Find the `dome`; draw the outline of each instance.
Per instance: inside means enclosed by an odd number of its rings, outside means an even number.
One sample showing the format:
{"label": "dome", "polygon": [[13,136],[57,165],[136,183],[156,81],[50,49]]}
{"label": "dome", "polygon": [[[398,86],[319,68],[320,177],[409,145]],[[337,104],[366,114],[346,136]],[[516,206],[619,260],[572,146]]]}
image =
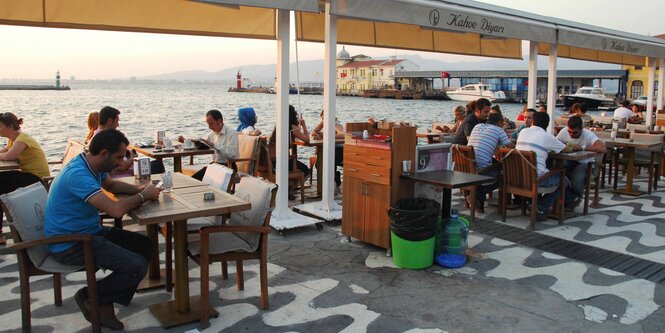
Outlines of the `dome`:
{"label": "dome", "polygon": [[345,50],[344,46],[343,45],[343,49],[337,53],[337,54],[336,58],[340,60],[350,60],[351,58],[349,53]]}

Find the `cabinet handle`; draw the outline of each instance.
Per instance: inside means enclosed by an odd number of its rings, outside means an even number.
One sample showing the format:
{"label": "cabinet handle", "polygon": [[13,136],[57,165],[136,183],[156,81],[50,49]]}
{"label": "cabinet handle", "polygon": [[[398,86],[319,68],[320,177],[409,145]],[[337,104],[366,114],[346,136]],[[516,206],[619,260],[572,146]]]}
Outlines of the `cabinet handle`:
{"label": "cabinet handle", "polygon": [[381,175],[380,174],[372,173],[369,175],[376,177],[380,177]]}
{"label": "cabinet handle", "polygon": [[348,170],[353,172],[357,172],[360,170],[353,168],[348,168]]}

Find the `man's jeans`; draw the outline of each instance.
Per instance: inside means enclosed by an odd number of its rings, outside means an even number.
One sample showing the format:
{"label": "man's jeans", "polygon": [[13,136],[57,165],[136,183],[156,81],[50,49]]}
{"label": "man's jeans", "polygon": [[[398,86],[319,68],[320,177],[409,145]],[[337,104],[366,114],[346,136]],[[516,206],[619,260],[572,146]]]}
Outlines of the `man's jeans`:
{"label": "man's jeans", "polygon": [[[542,195],[538,202],[537,209],[545,214],[552,207],[554,203],[557,199],[559,195],[560,187],[557,188],[554,192]],[[573,192],[569,185],[568,177],[564,177],[565,199],[563,204],[567,204],[573,201],[577,196]],[[549,187],[560,184],[560,179],[559,175],[554,175],[548,178],[547,178],[539,183],[539,187]]]}
{"label": "man's jeans", "polygon": [[[109,270],[113,273],[101,280],[97,281],[98,300],[99,304],[117,303],[126,306],[130,303],[141,280],[145,277],[152,252],[152,244],[149,238],[143,235],[125,230],[105,227],[97,234],[93,236],[92,243],[94,262],[97,267]],[[82,244],[79,243],[60,253],[52,253],[53,258],[66,265],[79,266],[84,266],[84,253]]]}
{"label": "man's jeans", "polygon": [[566,161],[565,166],[567,176],[570,180],[573,193],[577,196],[572,199],[576,199],[584,195],[585,183],[588,164],[584,163],[579,163],[575,161]]}

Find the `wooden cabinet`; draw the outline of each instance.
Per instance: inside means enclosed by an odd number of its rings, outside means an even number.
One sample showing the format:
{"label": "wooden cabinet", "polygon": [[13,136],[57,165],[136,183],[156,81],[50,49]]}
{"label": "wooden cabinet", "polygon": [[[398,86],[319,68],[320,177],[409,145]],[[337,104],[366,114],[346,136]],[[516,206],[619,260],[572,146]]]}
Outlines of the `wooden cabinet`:
{"label": "wooden cabinet", "polygon": [[366,129],[372,133],[390,135],[392,139],[391,144],[385,144],[378,148],[363,146],[364,142],[351,139],[346,141],[344,152],[343,211],[342,230],[343,234],[386,249],[390,248],[390,220],[387,214],[388,209],[400,198],[413,196],[413,189],[408,182],[400,180],[402,160],[414,160],[416,139],[415,132],[415,127],[401,127],[388,130],[377,130],[372,128],[366,123],[348,123],[346,133],[361,132]]}

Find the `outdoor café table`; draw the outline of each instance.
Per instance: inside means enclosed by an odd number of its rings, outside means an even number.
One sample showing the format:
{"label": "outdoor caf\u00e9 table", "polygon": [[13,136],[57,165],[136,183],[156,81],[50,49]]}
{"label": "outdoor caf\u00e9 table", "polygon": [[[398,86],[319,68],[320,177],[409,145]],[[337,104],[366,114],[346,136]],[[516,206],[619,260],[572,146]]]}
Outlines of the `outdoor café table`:
{"label": "outdoor caf\u00e9 table", "polygon": [[0,171],[13,170],[21,169],[20,168],[20,164],[19,166],[18,160],[13,160],[7,161],[3,160],[1,161],[0,162]]}
{"label": "outdoor caf\u00e9 table", "polygon": [[635,148],[646,149],[657,148],[664,144],[661,142],[650,142],[632,141],[628,139],[617,139],[615,140],[603,140],[604,144],[609,148],[615,147],[618,148],[625,148],[624,155],[627,161],[627,166],[626,185],[625,189],[619,189],[613,190],[614,193],[631,195],[634,196],[639,196],[645,192],[633,188],[633,183],[635,167]]}
{"label": "outdoor caf\u00e9 table", "polygon": [[[314,139],[310,139],[308,143],[298,140],[294,140],[294,144],[296,145],[308,147],[315,147],[317,159],[316,163],[317,175],[317,197],[322,197],[323,172],[323,164],[322,166],[323,158],[323,140]],[[342,138],[335,138],[335,145],[343,145],[345,140]],[[312,172],[312,170],[309,171]]]}
{"label": "outdoor caf\u00e9 table", "polygon": [[184,149],[181,144],[179,149],[174,147],[172,151],[158,150],[154,148],[143,148],[136,146],[130,145],[129,148],[135,150],[139,153],[146,156],[160,160],[164,158],[173,158],[174,160],[173,166],[175,172],[182,172],[182,166],[181,161],[183,156],[185,157],[189,156],[192,157],[198,155],[206,155],[213,154],[214,150],[210,148],[201,149],[197,148],[189,149]]}
{"label": "outdoor caf\u00e9 table", "polygon": [[[491,177],[466,173],[448,170],[441,170],[439,171],[432,171],[407,175],[402,175],[401,177],[410,180],[439,186],[443,188],[443,196],[441,206],[441,215],[443,219],[449,218],[452,198],[452,189],[460,188],[474,185],[471,195],[475,197],[475,185],[479,185],[495,179]],[[472,222],[475,218],[475,212],[472,212],[471,216]]]}
{"label": "outdoor caf\u00e9 table", "polygon": [[429,132],[417,132],[416,135],[417,138],[422,138],[426,139],[428,144],[431,143],[434,138],[440,138],[441,142],[443,142],[444,137],[453,135],[450,133],[446,133],[439,131],[431,131]]}
{"label": "outdoor caf\u00e9 table", "polygon": [[[140,225],[155,226],[161,223],[173,222],[174,226],[175,296],[174,300],[154,304],[149,307],[151,311],[159,320],[164,328],[168,328],[200,320],[200,306],[198,296],[190,297],[189,292],[189,275],[187,251],[187,220],[191,218],[221,215],[251,209],[251,204],[228,193],[214,189],[208,186],[193,186],[189,183],[184,187],[176,187],[179,176],[174,175],[174,189],[169,193],[162,193],[158,201],[149,201],[128,214]],[[214,200],[203,201],[204,192],[214,192],[215,196]],[[211,315],[216,315],[215,311],[211,309]]]}
{"label": "outdoor caf\u00e9 table", "polygon": [[[590,158],[595,158],[604,154],[590,151],[578,151],[574,152],[570,152],[550,153],[547,157],[554,159],[555,163],[555,168],[559,169],[564,170],[564,177],[565,175],[564,161],[578,161]],[[587,174],[585,185],[585,190],[588,194],[590,183],[590,175]],[[564,212],[564,219],[570,218],[575,216],[575,213],[567,214],[567,212]],[[586,209],[583,213],[583,216],[587,214]]]}

